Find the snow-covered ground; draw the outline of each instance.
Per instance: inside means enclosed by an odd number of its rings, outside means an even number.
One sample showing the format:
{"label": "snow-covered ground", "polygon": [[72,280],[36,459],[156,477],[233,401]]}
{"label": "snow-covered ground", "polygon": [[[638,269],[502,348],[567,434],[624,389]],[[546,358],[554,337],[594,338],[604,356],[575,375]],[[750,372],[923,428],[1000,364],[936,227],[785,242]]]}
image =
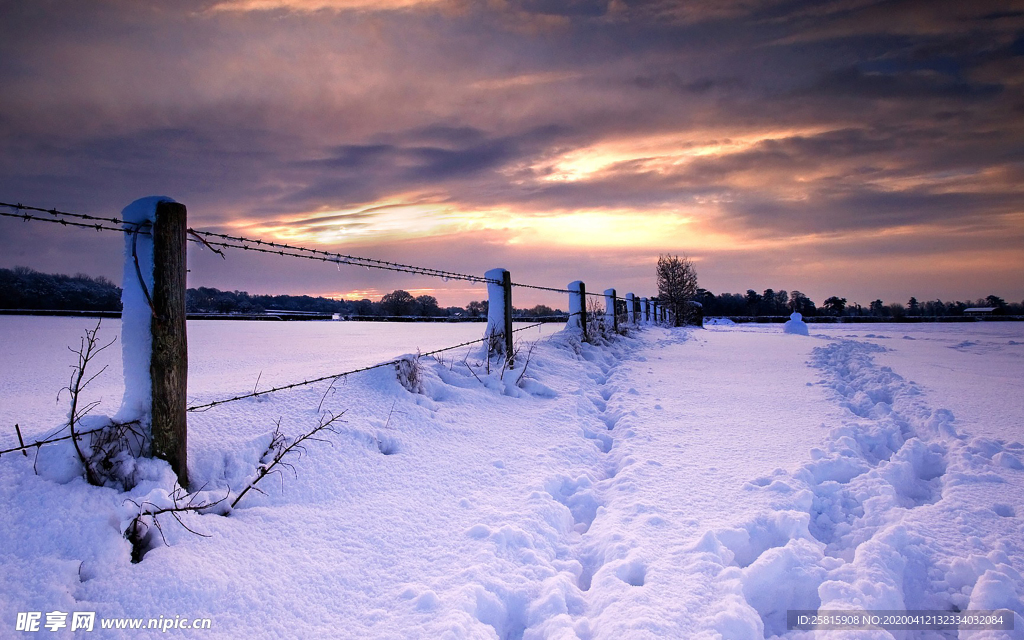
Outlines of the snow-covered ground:
{"label": "snow-covered ground", "polygon": [[[183,520],[200,538],[166,517],[161,541],[136,565],[121,533],[133,510],[125,498],[160,500],[170,488],[169,471],[156,464],[128,494],[60,477],[53,453],[34,458],[11,453],[0,460],[0,637],[15,637],[18,612],[97,612],[97,618],[210,618],[210,630],[170,630],[181,637],[508,638],[575,638],[958,637],[908,632],[861,634],[786,631],[786,609],[1013,609],[1017,631],[964,632],[960,638],[1024,637],[1023,435],[1024,326],[1016,322],[949,325],[810,325],[810,336],[785,334],[780,326],[712,326],[704,330],[648,328],[604,346],[582,345],[567,335],[516,334],[537,341],[526,369],[489,372],[470,348],[421,362],[418,392],[403,387],[390,367],[327,383],[225,405],[189,416],[190,475],[215,500],[250,480],[279,420],[283,432],[295,436],[317,425],[318,409],[346,413],[330,443],[311,442],[289,472],[267,478],[228,515],[186,515]],[[202,401],[249,390],[261,370],[261,387],[352,368],[344,350],[375,349],[376,360],[461,341],[447,333],[434,343],[407,337],[432,326],[395,325],[395,335],[333,342],[304,333],[333,330],[303,322],[295,335],[234,335],[225,323],[190,332],[190,397]],[[33,436],[51,431],[62,420],[49,370],[57,366],[61,386],[70,360],[36,324],[3,325],[0,447],[14,442],[13,423],[39,425]],[[102,631],[78,637],[158,637],[161,631]],[[281,325],[246,325],[243,334]],[[73,637],[66,627],[42,637]],[[470,325],[466,339],[477,337],[483,325]]]}

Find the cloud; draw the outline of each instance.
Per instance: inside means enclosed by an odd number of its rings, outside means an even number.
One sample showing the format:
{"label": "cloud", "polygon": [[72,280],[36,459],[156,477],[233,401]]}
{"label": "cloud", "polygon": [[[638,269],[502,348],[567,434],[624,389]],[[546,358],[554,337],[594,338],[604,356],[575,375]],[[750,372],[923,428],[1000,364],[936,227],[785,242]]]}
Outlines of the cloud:
{"label": "cloud", "polygon": [[214,11],[241,12],[284,10],[298,12],[314,12],[327,10],[334,11],[350,11],[354,10],[369,11],[391,11],[443,4],[444,0],[226,0],[215,4],[209,10]]}
{"label": "cloud", "polygon": [[[186,203],[194,225],[388,253],[404,246],[412,259],[444,267],[450,259],[474,270],[501,261],[544,280],[569,281],[579,268],[615,278],[600,259],[639,260],[675,247],[695,252],[715,286],[743,290],[764,272],[813,279],[821,275],[798,256],[820,263],[840,249],[848,264],[878,260],[882,249],[934,262],[934,248],[970,229],[972,238],[1016,238],[1024,225],[1019,207],[1024,71],[1020,8],[996,2],[708,2],[417,2],[198,0],[183,5],[83,2],[56,9],[27,2],[12,8],[0,29],[0,84],[6,100],[0,119],[0,191],[11,199],[87,212],[116,211],[142,194],[167,193]],[[969,262],[978,281],[1002,272],[973,255]],[[780,255],[791,272],[765,263]],[[239,269],[230,276],[253,279],[254,270]],[[734,274],[735,287],[714,274]],[[301,287],[299,275],[279,280]],[[377,287],[370,279],[352,287]]]}

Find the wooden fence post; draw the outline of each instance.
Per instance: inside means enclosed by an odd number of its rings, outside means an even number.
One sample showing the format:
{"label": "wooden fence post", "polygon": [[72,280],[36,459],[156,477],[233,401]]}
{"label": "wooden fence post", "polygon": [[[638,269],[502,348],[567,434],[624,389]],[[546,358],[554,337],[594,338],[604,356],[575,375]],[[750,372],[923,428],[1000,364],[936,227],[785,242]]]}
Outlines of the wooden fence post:
{"label": "wooden fence post", "polygon": [[616,310],[616,290],[613,288],[604,291],[605,301],[605,321],[607,324],[609,317],[614,332],[618,333],[618,320]]}
{"label": "wooden fence post", "polygon": [[650,319],[650,305],[649,298],[645,297],[641,299],[642,319],[645,323],[649,323]]}
{"label": "wooden fence post", "polygon": [[168,461],[176,474],[182,487],[188,489],[186,396],[188,366],[185,298],[187,265],[186,248],[187,211],[183,204],[164,201],[157,203],[155,220],[153,227],[154,290],[152,294],[153,309],[150,372],[152,388],[152,451],[154,455]]}
{"label": "wooden fence post", "polygon": [[512,303],[512,289],[510,272],[505,269],[502,279],[502,288],[504,307],[504,330],[506,357],[509,369],[514,366],[513,336],[512,321],[513,308]]}
{"label": "wooden fence post", "polygon": [[627,312],[627,320],[629,324],[634,325],[636,324],[635,304],[635,295],[632,293],[627,293],[625,297],[626,298]]}
{"label": "wooden fence post", "polygon": [[578,326],[581,331],[582,342],[588,341],[587,325],[586,294],[585,284],[581,281],[573,281],[566,287],[569,292],[569,312],[570,314],[567,326],[571,328]]}
{"label": "wooden fence post", "polygon": [[[496,268],[486,272],[485,277],[488,281],[488,318],[485,336],[487,338],[489,355],[503,354],[511,366],[512,354],[512,328],[511,281],[510,274],[506,269]],[[501,341],[497,340],[499,333],[502,337]]]}

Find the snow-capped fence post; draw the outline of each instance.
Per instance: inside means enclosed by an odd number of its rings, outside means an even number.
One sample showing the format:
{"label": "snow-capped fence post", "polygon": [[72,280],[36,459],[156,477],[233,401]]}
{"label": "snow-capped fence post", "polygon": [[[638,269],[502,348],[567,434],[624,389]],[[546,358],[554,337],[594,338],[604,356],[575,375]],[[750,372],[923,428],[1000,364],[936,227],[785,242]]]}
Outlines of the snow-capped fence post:
{"label": "snow-capped fence post", "polygon": [[634,305],[635,295],[632,293],[627,293],[625,297],[626,301],[627,313],[627,322],[631,325],[636,324],[635,303]]}
{"label": "snow-capped fence post", "polygon": [[650,319],[650,302],[648,298],[645,297],[641,299],[642,313],[642,318],[645,323],[649,323]]}
{"label": "snow-capped fence post", "polygon": [[640,300],[638,296],[634,296],[633,305],[633,309],[634,323],[638,325],[641,319],[641,309]]}
{"label": "snow-capped fence post", "polygon": [[148,421],[151,437],[150,448],[153,456],[167,460],[183,487],[188,487],[187,466],[186,398],[187,384],[187,344],[185,305],[187,265],[186,258],[187,209],[183,205],[163,196],[136,200],[122,211],[126,232],[125,260],[122,299],[122,355],[125,380],[125,396],[118,419]]}
{"label": "snow-capped fence post", "polygon": [[567,287],[569,294],[569,317],[567,323],[567,328],[579,328],[583,342],[588,341],[587,328],[586,295],[585,285],[582,281],[573,281]]}
{"label": "snow-capped fence post", "polygon": [[[511,367],[512,363],[513,351],[511,279],[509,271],[499,268],[487,271],[485,276],[488,280],[488,316],[487,327],[485,335],[487,339],[489,354],[503,354]],[[499,341],[498,334],[504,338]]]}
{"label": "snow-capped fence post", "polygon": [[605,301],[605,320],[606,326],[610,326],[614,332],[618,332],[618,320],[616,312],[616,290],[613,288],[604,291]]}

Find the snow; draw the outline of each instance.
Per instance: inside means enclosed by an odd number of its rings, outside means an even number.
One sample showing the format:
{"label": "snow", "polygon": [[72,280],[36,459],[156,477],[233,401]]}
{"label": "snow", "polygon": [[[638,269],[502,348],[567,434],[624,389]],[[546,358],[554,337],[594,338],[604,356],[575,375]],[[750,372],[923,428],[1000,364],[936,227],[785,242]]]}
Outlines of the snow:
{"label": "snow", "polygon": [[582,333],[584,320],[583,315],[586,310],[584,307],[585,302],[579,294],[584,288],[584,283],[581,281],[573,281],[566,286],[569,293],[569,318],[566,327],[568,331],[579,334]]}
{"label": "snow", "polygon": [[[18,611],[96,611],[99,617],[209,617],[213,628],[184,637],[553,638],[823,638],[786,628],[786,609],[1012,609],[1018,631],[976,632],[964,637],[1020,637],[1022,633],[1024,456],[1019,430],[1024,329],[1019,322],[963,325],[872,325],[866,338],[863,325],[813,325],[810,337],[795,341],[777,325],[708,326],[708,330],[646,328],[599,347],[579,342],[577,333],[531,334],[533,353],[510,372],[487,366],[467,347],[442,360],[420,359],[415,393],[402,386],[391,366],[329,383],[229,404],[189,416],[190,474],[212,500],[238,490],[253,474],[277,421],[293,437],[317,423],[319,409],[345,413],[341,430],[292,461],[296,472],[269,479],[227,515],[185,515],[185,524],[208,537],[193,536],[168,518],[161,541],[136,565],[120,532],[133,511],[126,498],[166,505],[173,476],[159,460],[130,494],[86,485],[79,477],[58,482],[33,473],[33,458],[14,454],[0,458],[0,573],[0,636],[12,634]],[[294,356],[326,350],[310,337],[351,323],[300,323],[265,339],[282,324],[190,323],[207,359],[190,394],[213,396],[264,365],[250,356],[237,367],[217,362],[250,345],[274,352],[266,377]],[[919,637],[883,632],[858,636],[832,631],[827,637]],[[129,637],[163,636],[143,629]],[[66,628],[46,637],[73,637]]]}
{"label": "snow", "polygon": [[496,268],[486,272],[484,277],[488,279],[487,287],[488,295],[488,308],[487,323],[484,336],[498,353],[504,353],[505,349],[504,339],[496,339],[495,336],[504,336],[505,330],[504,320],[505,308],[504,289],[501,283],[508,270]]}
{"label": "snow", "polygon": [[125,385],[121,408],[115,418],[121,422],[147,418],[151,412],[151,395],[150,358],[152,347],[151,327],[152,309],[147,295],[151,297],[154,287],[153,239],[151,234],[152,226],[156,219],[156,206],[161,202],[175,202],[171,199],[163,196],[151,196],[134,201],[122,210],[122,219],[127,223],[124,228],[141,231],[125,235],[124,269],[121,301],[123,309],[121,323],[122,366]]}
{"label": "snow", "polygon": [[713,317],[705,319],[703,324],[706,326],[736,326],[736,323],[732,320],[728,318],[722,317]]}
{"label": "snow", "polygon": [[605,315],[604,322],[606,327],[611,327],[615,326],[615,311],[616,289],[608,289],[604,291],[605,307]]}
{"label": "snow", "polygon": [[783,328],[785,333],[797,335],[809,335],[808,325],[802,320],[802,314],[795,312],[791,314],[790,319],[784,323]]}

